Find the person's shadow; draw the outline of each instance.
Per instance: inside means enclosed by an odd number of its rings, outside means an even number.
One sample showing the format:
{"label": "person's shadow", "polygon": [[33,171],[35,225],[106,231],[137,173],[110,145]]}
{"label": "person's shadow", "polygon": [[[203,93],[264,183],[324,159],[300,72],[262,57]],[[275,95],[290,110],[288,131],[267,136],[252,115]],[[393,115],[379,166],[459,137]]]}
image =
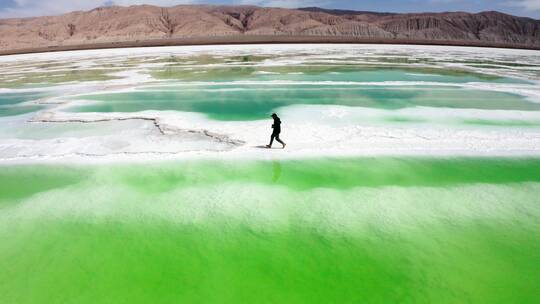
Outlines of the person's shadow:
{"label": "person's shadow", "polygon": [[265,145],[261,145],[259,146],[254,146],[254,148],[263,149],[281,149],[283,148],[275,147],[269,148]]}

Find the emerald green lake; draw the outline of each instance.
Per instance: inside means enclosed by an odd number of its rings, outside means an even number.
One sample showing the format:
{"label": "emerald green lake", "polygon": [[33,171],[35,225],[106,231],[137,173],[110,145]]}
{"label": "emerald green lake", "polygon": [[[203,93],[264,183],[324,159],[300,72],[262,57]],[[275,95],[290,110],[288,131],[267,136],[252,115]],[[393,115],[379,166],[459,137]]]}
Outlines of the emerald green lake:
{"label": "emerald green lake", "polygon": [[231,303],[352,303],[535,303],[538,297],[537,281],[540,277],[540,159],[461,158],[451,159],[412,158],[359,158],[274,161],[181,161],[149,164],[115,165],[22,165],[2,166],[0,180],[0,303],[176,303],[180,302]]}

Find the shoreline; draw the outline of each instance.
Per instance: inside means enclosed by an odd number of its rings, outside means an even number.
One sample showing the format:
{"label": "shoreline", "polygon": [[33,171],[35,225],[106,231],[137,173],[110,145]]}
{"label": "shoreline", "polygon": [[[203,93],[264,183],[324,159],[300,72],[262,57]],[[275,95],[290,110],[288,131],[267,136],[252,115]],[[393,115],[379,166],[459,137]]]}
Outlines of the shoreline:
{"label": "shoreline", "polygon": [[394,45],[415,45],[438,46],[473,47],[540,51],[540,46],[489,42],[481,41],[443,40],[420,40],[398,39],[375,39],[337,36],[247,36],[192,37],[169,39],[161,39],[114,42],[109,42],[88,44],[66,45],[6,50],[0,51],[0,56],[41,53],[84,50],[149,47],[176,46],[230,45],[269,44],[362,44],[369,45],[373,44]]}
{"label": "shoreline", "polygon": [[251,146],[239,151],[223,151],[219,152],[199,151],[162,153],[158,152],[145,152],[130,154],[123,153],[103,155],[84,155],[80,153],[74,153],[65,155],[49,156],[38,155],[34,156],[0,159],[0,168],[5,167],[27,165],[86,165],[90,166],[101,165],[128,165],[191,162],[286,162],[324,160],[364,160],[368,159],[425,160],[522,160],[540,160],[540,152],[531,150],[523,151],[490,151],[484,152],[459,150],[423,151],[405,151],[398,149],[393,151],[387,150],[371,150],[360,153],[356,151],[344,151],[340,152],[323,150],[318,152],[302,152],[292,151],[289,155],[287,149],[276,148],[266,149]]}

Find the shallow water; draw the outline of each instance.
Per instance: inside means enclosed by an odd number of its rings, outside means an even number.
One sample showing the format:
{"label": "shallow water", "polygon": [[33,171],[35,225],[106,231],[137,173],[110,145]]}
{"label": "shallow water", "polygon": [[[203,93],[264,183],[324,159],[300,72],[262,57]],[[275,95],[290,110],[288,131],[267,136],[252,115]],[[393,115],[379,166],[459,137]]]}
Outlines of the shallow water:
{"label": "shallow water", "polygon": [[220,65],[216,66],[192,65],[185,67],[169,67],[155,71],[153,75],[159,78],[187,81],[214,81],[221,82],[246,80],[263,81],[285,80],[290,81],[325,81],[342,82],[347,81],[370,82],[397,81],[431,81],[447,83],[481,82],[527,84],[527,81],[506,77],[501,77],[456,69],[446,69],[421,67],[397,67],[378,65],[369,66],[354,64],[346,66],[324,63],[311,63],[311,65],[301,65],[297,64],[281,66],[242,66],[234,65],[226,66]]}
{"label": "shallow water", "polygon": [[126,303],[213,302],[219,303],[258,302],[347,302],[454,303],[458,302],[533,303],[537,297],[536,282],[540,275],[540,206],[537,195],[540,188],[540,159],[475,159],[371,158],[367,159],[327,159],[284,161],[205,161],[106,166],[4,166],[0,174],[0,267],[0,301],[6,303],[67,302],[87,303],[104,302]]}
{"label": "shallow water", "polygon": [[23,114],[37,111],[44,108],[43,106],[33,105],[21,105],[21,104],[37,100],[48,95],[47,94],[38,92],[32,93],[0,93],[0,117],[5,116],[15,116]]}
{"label": "shallow water", "polygon": [[530,102],[515,94],[457,88],[447,88],[397,87],[366,86],[359,88],[355,86],[344,87],[320,84],[312,86],[273,86],[259,87],[234,85],[225,87],[186,87],[156,90],[94,95],[84,95],[78,98],[86,100],[96,100],[100,103],[80,106],[69,110],[76,112],[136,112],[148,110],[170,110],[201,113],[212,119],[233,121],[266,119],[274,112],[281,108],[293,105],[342,105],[355,107],[374,108],[392,110],[405,108],[424,107],[470,109],[539,111],[540,104]]}
{"label": "shallow water", "polygon": [[[433,107],[509,110],[540,110],[540,104],[535,104],[516,94],[458,87],[447,87],[443,85],[474,83],[529,84],[524,80],[456,70],[430,68],[394,68],[382,66],[365,67],[361,66],[337,66],[323,65],[258,66],[219,66],[191,65],[187,67],[168,67],[153,73],[156,77],[178,80],[185,85],[141,88],[137,91],[118,93],[80,96],[79,99],[99,101],[99,103],[78,106],[69,110],[77,112],[136,112],[148,110],[169,110],[202,113],[212,119],[237,121],[265,119],[272,113],[283,107],[300,104],[315,105],[341,105],[372,108],[393,109],[422,106]],[[384,85],[394,82],[402,83],[396,86]],[[421,86],[429,83],[436,84],[431,86]],[[195,86],[189,85],[195,82],[200,84]],[[406,85],[414,82],[418,85]]]}

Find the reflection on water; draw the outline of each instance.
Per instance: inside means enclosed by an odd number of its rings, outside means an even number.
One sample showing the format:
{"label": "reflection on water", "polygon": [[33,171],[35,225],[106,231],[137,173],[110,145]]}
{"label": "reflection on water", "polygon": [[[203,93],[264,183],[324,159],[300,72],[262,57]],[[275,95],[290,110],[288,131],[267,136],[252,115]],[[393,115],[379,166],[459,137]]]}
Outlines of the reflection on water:
{"label": "reflection on water", "polygon": [[273,173],[272,181],[275,183],[280,179],[282,173],[282,169],[280,161],[276,160],[275,159],[272,163]]}

